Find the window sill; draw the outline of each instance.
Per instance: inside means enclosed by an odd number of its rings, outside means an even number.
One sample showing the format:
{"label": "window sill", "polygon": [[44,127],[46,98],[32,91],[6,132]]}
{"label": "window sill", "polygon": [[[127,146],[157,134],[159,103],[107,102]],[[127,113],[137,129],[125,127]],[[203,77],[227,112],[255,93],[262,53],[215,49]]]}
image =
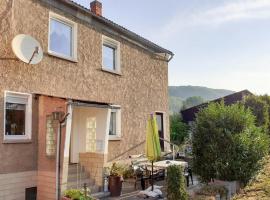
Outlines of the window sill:
{"label": "window sill", "polygon": [[109,135],[109,141],[119,141],[123,139],[119,136]]}
{"label": "window sill", "polygon": [[70,62],[77,63],[78,62],[77,58],[68,57],[52,52],[53,51],[48,51],[48,55],[59,58],[63,60],[72,61]]}
{"label": "window sill", "polygon": [[121,72],[119,71],[115,71],[103,68],[100,70],[111,74],[112,74],[120,76],[122,76]]}
{"label": "window sill", "polygon": [[5,144],[23,144],[32,143],[32,140],[30,139],[4,139],[2,143]]}

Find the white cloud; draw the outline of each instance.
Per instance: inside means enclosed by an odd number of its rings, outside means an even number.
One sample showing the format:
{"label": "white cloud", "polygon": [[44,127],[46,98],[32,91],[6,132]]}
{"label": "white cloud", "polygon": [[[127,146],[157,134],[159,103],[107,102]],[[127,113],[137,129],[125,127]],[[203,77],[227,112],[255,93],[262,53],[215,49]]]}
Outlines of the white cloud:
{"label": "white cloud", "polygon": [[174,36],[179,33],[185,29],[190,27],[203,26],[209,26],[216,27],[225,23],[239,22],[239,21],[255,19],[259,20],[262,19],[270,19],[270,0],[238,0],[226,1],[222,4],[215,7],[209,7],[203,10],[194,10],[190,12],[186,12],[180,11],[173,17],[159,30],[155,30],[156,33],[158,32],[159,34],[151,34],[156,35],[155,40],[160,41],[166,42],[170,38]]}
{"label": "white cloud", "polygon": [[216,23],[218,24],[232,21],[236,21],[248,19],[266,19],[270,18],[270,1],[268,0],[240,0],[228,3],[227,3],[221,6],[207,10],[194,17],[193,16],[193,21],[197,21],[199,23]]}

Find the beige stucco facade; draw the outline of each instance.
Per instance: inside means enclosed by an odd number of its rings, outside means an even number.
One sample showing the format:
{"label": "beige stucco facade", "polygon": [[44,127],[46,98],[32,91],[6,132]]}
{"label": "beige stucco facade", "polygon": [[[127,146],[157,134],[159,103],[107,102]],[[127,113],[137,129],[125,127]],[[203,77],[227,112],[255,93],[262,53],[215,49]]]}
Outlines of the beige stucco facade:
{"label": "beige stucco facade", "polygon": [[[37,137],[38,129],[38,110],[33,109],[33,118],[32,139],[30,142],[21,144],[5,144],[3,140],[3,120],[4,90],[36,94],[40,94],[71,99],[77,99],[96,102],[105,102],[121,106],[121,140],[115,141],[109,141],[108,152],[108,161],[112,161],[120,155],[127,156],[133,154],[144,152],[144,145],[141,145],[131,151],[128,150],[145,140],[146,122],[149,114],[156,111],[164,112],[165,138],[169,139],[168,106],[167,90],[168,82],[168,62],[148,51],[124,39],[112,36],[77,18],[46,4],[38,0],[1,0],[0,7],[0,131],[0,160],[6,162],[1,162],[0,167],[0,175],[8,173],[37,170],[38,141]],[[73,62],[49,55],[48,52],[48,34],[49,12],[53,12],[66,17],[76,23],[78,27],[77,40],[77,62]],[[15,35],[24,33],[31,35],[39,41],[44,51],[44,58],[38,65],[28,65],[18,60],[13,53],[11,47],[11,42]],[[120,42],[121,75],[112,74],[102,70],[102,35],[106,35]]]}

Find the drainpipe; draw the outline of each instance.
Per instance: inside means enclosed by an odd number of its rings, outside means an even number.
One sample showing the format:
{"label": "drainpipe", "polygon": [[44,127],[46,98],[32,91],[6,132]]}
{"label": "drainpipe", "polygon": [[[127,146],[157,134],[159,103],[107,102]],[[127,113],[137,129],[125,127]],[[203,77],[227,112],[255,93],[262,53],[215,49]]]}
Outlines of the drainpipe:
{"label": "drainpipe", "polygon": [[174,55],[172,52],[170,55],[170,59],[169,57],[168,61],[169,62],[173,59]]}
{"label": "drainpipe", "polygon": [[69,114],[68,112],[61,120],[62,115],[63,117],[63,112],[53,112],[52,115],[53,115],[53,119],[58,121],[58,127],[57,144],[57,148],[56,165],[56,199],[59,200],[61,199],[61,186],[60,182],[61,164],[61,147],[62,129],[62,125],[64,125]]}

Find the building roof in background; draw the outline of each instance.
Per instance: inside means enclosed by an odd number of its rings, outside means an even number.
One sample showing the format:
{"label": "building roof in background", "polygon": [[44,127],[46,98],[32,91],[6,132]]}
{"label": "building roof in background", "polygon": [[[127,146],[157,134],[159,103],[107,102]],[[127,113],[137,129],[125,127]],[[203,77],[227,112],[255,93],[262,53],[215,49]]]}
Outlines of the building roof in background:
{"label": "building roof in background", "polygon": [[225,105],[230,105],[238,102],[243,100],[245,96],[252,95],[253,95],[250,91],[246,90],[243,90],[220,98],[204,103],[181,111],[182,117],[184,122],[188,123],[189,122],[194,121],[196,117],[196,113],[201,109],[207,107],[209,103],[214,102],[221,102],[223,99]]}
{"label": "building roof in background", "polygon": [[[171,58],[174,54],[170,51],[160,46],[141,36],[129,30],[102,16],[99,16],[92,12],[87,8],[71,0],[44,0],[42,1],[50,2],[50,4],[56,5],[56,1],[71,8],[76,11],[80,13],[91,17],[100,23],[107,26],[108,27],[114,31],[123,35],[127,38],[136,42],[148,49],[152,50],[154,53],[161,54],[163,53],[169,55]],[[72,14],[72,10],[70,9],[65,9],[65,12]],[[78,18],[78,15],[74,16]]]}

